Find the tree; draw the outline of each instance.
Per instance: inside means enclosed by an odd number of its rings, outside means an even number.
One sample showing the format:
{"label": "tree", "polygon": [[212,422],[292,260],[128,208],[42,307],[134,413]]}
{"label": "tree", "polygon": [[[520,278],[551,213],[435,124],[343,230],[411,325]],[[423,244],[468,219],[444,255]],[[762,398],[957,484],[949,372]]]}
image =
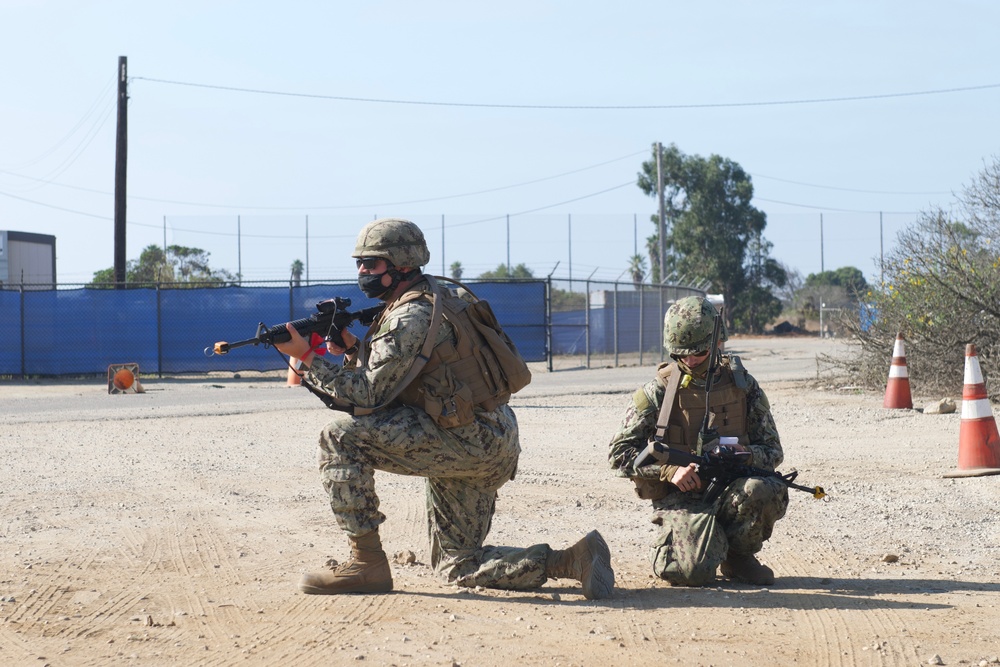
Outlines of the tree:
{"label": "tree", "polygon": [[[664,184],[665,211],[670,224],[666,230],[667,266],[660,271],[658,254],[650,253],[654,281],[675,271],[692,279],[709,280],[711,291],[723,294],[727,305],[726,322],[733,327],[735,313],[758,313],[774,306],[769,290],[780,281],[779,266],[766,255],[771,245],[761,236],[766,224],[766,214],[752,206],[753,188],[750,176],[735,162],[717,155],[707,157],[685,155],[672,143],[662,152],[661,162]],[[657,192],[656,156],[643,163],[637,185],[647,194],[655,197]],[[748,274],[747,249],[757,243],[757,256],[751,259],[762,268],[754,277]],[[649,249],[657,247],[658,238],[656,233],[647,240]],[[760,316],[754,315],[743,322],[757,322]]]}
{"label": "tree", "polygon": [[773,293],[784,287],[787,282],[787,275],[783,266],[768,255],[773,245],[758,234],[750,241],[746,270],[746,286],[743,299],[732,306],[732,320],[738,328],[754,333],[762,333],[766,325],[782,313],[782,301]]}
{"label": "tree", "polygon": [[[221,286],[235,283],[237,278],[227,270],[212,270],[209,265],[209,253],[201,249],[174,245],[167,247],[166,253],[158,245],[150,245],[143,250],[137,260],[129,260],[126,265],[126,284],[131,287],[145,287],[159,283],[181,284],[186,287]],[[94,279],[86,286],[94,288],[100,287],[104,288],[114,286],[114,268],[107,268],[94,273]]]}
{"label": "tree", "polygon": [[482,280],[492,280],[529,279],[534,278],[533,272],[523,263],[513,267],[509,272],[506,264],[500,264],[495,270],[482,273],[478,278]]}
{"label": "tree", "polygon": [[637,254],[630,257],[628,271],[632,279],[634,285],[637,290],[640,289],[646,274],[646,259],[641,255]]}
{"label": "tree", "polygon": [[825,271],[808,275],[799,293],[800,309],[804,317],[813,319],[817,318],[821,307],[832,309],[854,309],[858,302],[859,296],[863,296],[868,291],[868,284],[860,270],[851,266],[845,266],[832,271]]}
{"label": "tree", "polygon": [[450,275],[455,281],[460,281],[464,272],[464,268],[460,261],[454,261],[450,266]]}
{"label": "tree", "polygon": [[292,282],[295,287],[301,287],[301,280],[304,269],[304,265],[302,261],[298,259],[293,261],[290,269]]}
{"label": "tree", "polygon": [[801,306],[801,298],[800,291],[804,285],[804,279],[799,271],[782,263],[779,263],[786,276],[786,281],[784,286],[775,290],[775,295],[782,301],[783,309],[792,310],[798,310]]}
{"label": "tree", "polygon": [[843,287],[848,295],[855,299],[859,295],[864,295],[868,288],[867,282],[860,270],[852,266],[845,266],[832,271],[826,271],[806,276],[805,287],[832,286]]}
{"label": "tree", "polygon": [[884,386],[896,335],[901,332],[906,339],[908,373],[926,391],[955,392],[961,390],[965,344],[975,343],[990,397],[1000,395],[1000,159],[995,158],[957,198],[956,205],[947,210],[940,208],[921,213],[916,222],[898,233],[896,246],[887,256],[883,266],[884,284],[871,288],[863,295],[867,317],[859,317],[856,311],[845,323],[857,344],[844,366],[858,381],[874,387]]}

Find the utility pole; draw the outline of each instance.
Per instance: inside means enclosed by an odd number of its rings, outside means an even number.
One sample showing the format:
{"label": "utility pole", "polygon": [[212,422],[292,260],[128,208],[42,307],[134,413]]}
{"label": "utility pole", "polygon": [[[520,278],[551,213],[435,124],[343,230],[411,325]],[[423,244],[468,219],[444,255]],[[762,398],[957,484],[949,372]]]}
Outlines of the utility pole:
{"label": "utility pole", "polygon": [[126,280],[126,188],[127,172],[126,168],[127,158],[127,57],[120,55],[118,64],[117,112],[114,211],[114,280],[116,289],[124,289]]}
{"label": "utility pole", "polygon": [[512,277],[511,273],[510,250],[510,234],[509,213],[506,217],[506,224],[507,246],[507,276],[508,278]]}
{"label": "utility pole", "polygon": [[823,215],[821,212],[820,217],[820,240],[821,262],[821,273],[825,272],[824,255],[824,246],[823,223]]}
{"label": "utility pole", "polygon": [[666,256],[665,243],[665,207],[664,190],[662,166],[662,145],[657,141],[654,145],[656,153],[657,188],[658,204],[658,229],[659,251],[659,281],[662,285],[666,278],[666,271],[665,260]]}
{"label": "utility pole", "polygon": [[569,257],[568,267],[570,287],[570,291],[572,291],[572,227],[571,214],[568,214],[568,259]]}
{"label": "utility pole", "polygon": [[881,210],[879,214],[880,220],[880,277],[881,285],[884,286],[884,258],[883,215]]}

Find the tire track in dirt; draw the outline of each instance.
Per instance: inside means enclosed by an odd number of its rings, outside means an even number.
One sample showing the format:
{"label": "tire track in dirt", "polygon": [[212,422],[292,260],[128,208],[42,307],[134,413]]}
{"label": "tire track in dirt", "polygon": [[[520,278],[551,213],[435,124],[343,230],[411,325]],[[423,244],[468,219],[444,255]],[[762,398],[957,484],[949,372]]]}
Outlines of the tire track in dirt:
{"label": "tire track in dirt", "polygon": [[183,590],[181,600],[166,598],[175,614],[187,615],[201,622],[207,637],[217,642],[225,641],[231,635],[242,635],[250,625],[248,610],[259,608],[243,597],[248,591],[247,583],[225,548],[225,542],[215,524],[200,511],[190,511],[172,521],[173,528],[167,541],[166,565],[174,570],[175,576],[185,581],[186,585],[163,587],[171,591]]}
{"label": "tire track in dirt", "polygon": [[[23,601],[9,618],[10,621],[20,623],[23,630],[34,629],[35,624],[44,623],[47,615],[53,614],[58,605],[62,604],[66,595],[75,592],[85,585],[80,580],[80,575],[76,572],[86,572],[99,553],[99,548],[88,550],[79,561],[68,557],[57,563],[47,561],[37,564],[30,564],[32,575],[29,579],[32,587]],[[41,633],[49,637],[57,634],[50,631]]]}
{"label": "tire track in dirt", "polygon": [[276,653],[299,665],[327,665],[333,662],[329,653],[312,650],[318,647],[365,650],[371,641],[372,628],[390,619],[394,621],[406,615],[410,608],[405,605],[406,596],[395,594],[375,595],[325,596],[296,595],[290,598],[288,604],[277,611],[280,621],[256,626],[253,639],[256,644],[266,646],[270,655]]}
{"label": "tire track in dirt", "polygon": [[[899,611],[898,603],[884,596],[875,597],[857,587],[857,577],[852,577],[852,584],[849,590],[837,589],[836,580],[828,577],[817,580],[807,573],[836,571],[844,559],[828,551],[821,554],[812,553],[805,560],[799,551],[790,549],[780,555],[781,568],[790,572],[780,578],[783,587],[799,589],[794,599],[797,604],[792,607],[792,614],[797,624],[807,629],[814,650],[810,657],[820,666],[832,666],[845,664],[912,665],[921,662],[912,643],[905,635],[906,624]],[[817,583],[824,586],[824,591],[816,591]]]}

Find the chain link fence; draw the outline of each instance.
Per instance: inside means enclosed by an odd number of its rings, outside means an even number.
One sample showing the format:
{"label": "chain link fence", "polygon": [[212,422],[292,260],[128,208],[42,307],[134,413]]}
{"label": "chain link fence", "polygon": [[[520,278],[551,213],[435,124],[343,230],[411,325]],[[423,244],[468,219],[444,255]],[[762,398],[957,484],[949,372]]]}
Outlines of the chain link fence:
{"label": "chain link fence", "polygon": [[[256,338],[259,325],[273,326],[312,315],[318,302],[336,296],[350,299],[352,312],[378,303],[364,296],[354,281],[243,282],[239,285],[204,287],[168,283],[129,285],[127,289],[95,289],[80,285],[6,285],[0,291],[0,377],[83,376],[104,374],[110,364],[137,363],[145,376],[219,372],[274,371],[286,368],[286,358],[272,350],[237,349],[223,356],[211,353],[215,341],[236,342]],[[548,278],[544,280],[465,281],[478,297],[489,301],[498,318],[527,361],[545,363],[549,371],[583,367],[653,364],[662,360],[662,325],[664,312],[674,300],[703,292],[687,287]],[[363,327],[355,323],[352,333],[363,335]]]}
{"label": "chain link fence", "polygon": [[692,287],[673,285],[658,286],[640,283],[550,279],[551,335],[550,370],[562,369],[654,364],[666,359],[662,341],[664,315],[671,304],[677,300],[691,295],[704,296],[704,291]]}

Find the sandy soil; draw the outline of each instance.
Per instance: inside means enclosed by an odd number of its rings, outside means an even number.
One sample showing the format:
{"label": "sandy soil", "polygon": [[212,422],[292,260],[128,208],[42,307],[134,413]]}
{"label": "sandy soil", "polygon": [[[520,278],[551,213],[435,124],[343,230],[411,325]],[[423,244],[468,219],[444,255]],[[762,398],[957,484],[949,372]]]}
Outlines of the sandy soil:
{"label": "sandy soil", "polygon": [[[732,340],[729,346],[761,381],[771,400],[786,452],[783,472],[798,468],[801,482],[824,485],[830,495],[822,501],[794,491],[788,512],[760,556],[780,578],[769,590],[727,582],[701,589],[672,588],[650,577],[646,547],[653,534],[647,506],[607,470],[605,449],[630,393],[653,373],[653,366],[538,372],[532,384],[512,401],[521,423],[523,455],[517,479],[502,489],[491,543],[564,547],[594,527],[603,533],[612,549],[618,587],[610,600],[587,602],[574,582],[554,580],[538,591],[518,593],[450,588],[428,569],[422,484],[418,479],[379,475],[387,551],[415,553],[415,564],[394,565],[395,592],[378,596],[312,597],[296,592],[298,575],[348,553],[323,498],[315,467],[315,441],[328,413],[306,390],[285,388],[281,376],[144,380],[147,393],[107,396],[105,382],[9,381],[0,382],[0,664],[7,665],[514,665],[636,665],[670,663],[697,665],[857,665],[990,664],[1000,652],[1000,530],[997,519],[1000,477],[942,478],[956,464],[960,416],[882,409],[882,397],[818,380],[816,354],[832,349],[829,340]],[[916,405],[936,399],[914,388]]]}

